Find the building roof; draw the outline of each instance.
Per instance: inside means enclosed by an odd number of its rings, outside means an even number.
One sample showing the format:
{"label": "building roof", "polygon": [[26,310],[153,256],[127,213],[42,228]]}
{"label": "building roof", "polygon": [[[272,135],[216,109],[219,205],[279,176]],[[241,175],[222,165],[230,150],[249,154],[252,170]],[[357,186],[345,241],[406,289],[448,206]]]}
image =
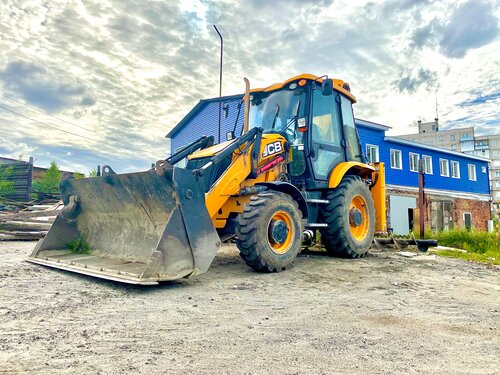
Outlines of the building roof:
{"label": "building roof", "polygon": [[4,157],[0,157],[0,164],[7,165],[13,164],[21,162],[25,162],[24,161],[16,159],[8,158]]}
{"label": "building roof", "polygon": [[[9,165],[21,163],[29,164],[29,161],[27,161],[16,159],[8,158],[4,157],[0,157],[0,165]],[[49,168],[46,167],[41,167],[32,165],[34,170],[45,171]],[[64,170],[59,169],[61,173],[62,172],[74,173],[76,172],[71,172]]]}
{"label": "building roof", "polygon": [[355,120],[356,124],[362,126],[372,128],[377,130],[386,131],[392,129],[392,127],[376,123],[369,121],[356,118]]}
{"label": "building roof", "polygon": [[[476,129],[472,126],[470,127],[464,127],[448,129],[440,129],[435,131],[423,133],[415,133],[405,134],[397,136],[398,137],[412,137],[421,136],[444,135],[451,133],[458,133]],[[429,123],[423,123],[420,125],[430,124],[434,124],[431,122]]]}
{"label": "building roof", "polygon": [[396,137],[388,136],[384,136],[384,140],[392,142],[421,148],[445,153],[457,156],[473,159],[486,162],[490,162],[490,159],[478,156],[467,154],[460,152],[453,151],[443,147],[433,146],[421,143],[400,138]]}

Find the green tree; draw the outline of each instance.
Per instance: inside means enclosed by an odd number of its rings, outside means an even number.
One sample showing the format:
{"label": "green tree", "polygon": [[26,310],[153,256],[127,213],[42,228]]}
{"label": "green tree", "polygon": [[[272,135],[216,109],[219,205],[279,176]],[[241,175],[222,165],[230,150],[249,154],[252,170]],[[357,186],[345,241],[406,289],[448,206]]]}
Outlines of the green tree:
{"label": "green tree", "polygon": [[94,168],[90,170],[88,174],[88,177],[97,177],[97,170]]}
{"label": "green tree", "polygon": [[47,171],[42,173],[41,177],[33,181],[33,186],[34,190],[38,192],[49,193],[59,193],[59,185],[61,178],[61,172],[58,167],[55,161],[52,161]]}
{"label": "green tree", "polygon": [[13,174],[13,167],[11,166],[7,167],[0,164],[0,198],[3,197],[8,194],[14,192],[14,181],[9,181],[9,177]]}

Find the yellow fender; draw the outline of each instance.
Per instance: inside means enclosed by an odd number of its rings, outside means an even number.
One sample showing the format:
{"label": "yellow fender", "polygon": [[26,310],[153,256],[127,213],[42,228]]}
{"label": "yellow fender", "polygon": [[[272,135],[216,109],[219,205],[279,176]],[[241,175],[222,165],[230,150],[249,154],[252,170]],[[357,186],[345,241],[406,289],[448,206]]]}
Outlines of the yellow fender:
{"label": "yellow fender", "polygon": [[386,203],[385,170],[384,163],[377,163],[373,166],[358,162],[350,162],[343,162],[336,166],[332,171],[329,178],[329,188],[334,188],[338,186],[346,174],[351,170],[361,177],[366,178],[370,176],[375,183],[371,188],[371,192],[374,203],[375,209],[376,223],[375,227],[376,233],[387,233],[386,214]]}
{"label": "yellow fender", "polygon": [[369,176],[376,170],[373,166],[359,162],[349,161],[347,162],[343,162],[339,164],[334,168],[330,174],[329,181],[329,188],[336,188],[340,183],[347,172],[353,170],[355,174],[365,178]]}

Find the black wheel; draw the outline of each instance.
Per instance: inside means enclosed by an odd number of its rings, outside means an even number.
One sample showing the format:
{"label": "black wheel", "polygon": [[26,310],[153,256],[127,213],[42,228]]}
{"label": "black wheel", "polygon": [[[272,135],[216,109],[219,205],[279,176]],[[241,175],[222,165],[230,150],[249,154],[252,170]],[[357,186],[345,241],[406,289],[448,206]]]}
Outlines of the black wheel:
{"label": "black wheel", "polygon": [[292,263],[300,251],[302,239],[302,215],[297,203],[287,194],[269,191],[260,193],[252,197],[249,203],[245,205],[244,212],[238,215],[236,226],[237,242],[241,258],[256,271],[265,272],[278,272],[284,269]]}
{"label": "black wheel", "polygon": [[358,258],[366,255],[373,240],[375,229],[375,210],[373,200],[369,189],[365,182],[358,176],[346,176],[342,181],[337,188],[326,191],[325,196],[329,203],[323,206],[320,212],[320,220],[329,226],[322,229],[321,234],[323,244],[330,255],[348,258]]}

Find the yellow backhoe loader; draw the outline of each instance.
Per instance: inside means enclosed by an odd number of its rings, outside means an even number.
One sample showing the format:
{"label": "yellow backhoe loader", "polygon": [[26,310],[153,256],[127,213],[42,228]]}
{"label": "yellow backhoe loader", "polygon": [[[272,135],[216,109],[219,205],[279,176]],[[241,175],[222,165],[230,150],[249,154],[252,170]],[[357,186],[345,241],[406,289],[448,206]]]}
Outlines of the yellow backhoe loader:
{"label": "yellow backhoe loader", "polygon": [[[274,272],[283,270],[291,264],[303,247],[313,244],[321,237],[321,242],[331,255],[353,258],[362,257],[367,253],[376,231],[385,232],[385,176],[383,164],[368,165],[363,155],[356,129],[352,108],[355,99],[348,84],[340,80],[303,74],[266,88],[251,90],[247,79],[244,100],[244,125],[242,134],[236,138],[233,131],[227,134],[228,141],[213,146],[213,137],[202,137],[181,149],[167,159],[158,161],[155,168],[140,173],[117,174],[108,166],[103,167],[102,176],[82,179],[66,179],[61,182],[61,192],[65,206],[45,238],[39,241],[28,261],[60,269],[133,284],[150,284],[197,275],[207,271],[221,244],[221,238],[236,236],[241,258],[256,271]],[[179,166],[183,160],[188,160],[184,168]]]}

